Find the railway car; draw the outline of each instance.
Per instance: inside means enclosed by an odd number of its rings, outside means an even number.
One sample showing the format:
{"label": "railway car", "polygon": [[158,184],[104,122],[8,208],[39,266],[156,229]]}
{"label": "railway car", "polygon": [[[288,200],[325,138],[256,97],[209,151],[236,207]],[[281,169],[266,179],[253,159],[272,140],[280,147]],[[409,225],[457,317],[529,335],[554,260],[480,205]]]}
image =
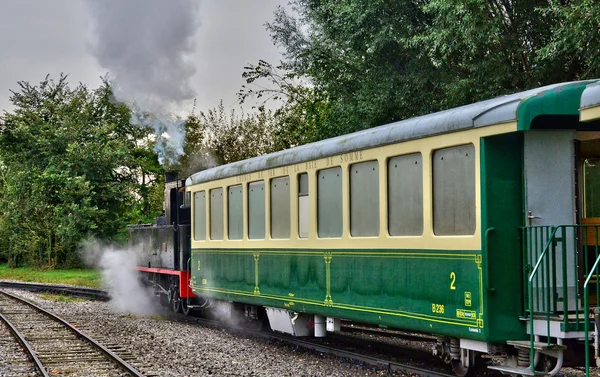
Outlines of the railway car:
{"label": "railway car", "polygon": [[189,277],[191,308],[205,307],[207,302],[222,300],[240,304],[249,318],[264,312],[272,329],[298,335],[320,335],[337,330],[342,319],[431,334],[439,338],[433,352],[450,364],[459,377],[476,372],[484,354],[503,356],[504,363],[488,367],[513,375],[554,375],[565,365],[581,365],[593,358],[594,318],[587,314],[598,304],[598,237],[600,221],[600,85],[595,80],[557,84],[402,121],[199,172],[186,179],[185,188],[191,209]]}

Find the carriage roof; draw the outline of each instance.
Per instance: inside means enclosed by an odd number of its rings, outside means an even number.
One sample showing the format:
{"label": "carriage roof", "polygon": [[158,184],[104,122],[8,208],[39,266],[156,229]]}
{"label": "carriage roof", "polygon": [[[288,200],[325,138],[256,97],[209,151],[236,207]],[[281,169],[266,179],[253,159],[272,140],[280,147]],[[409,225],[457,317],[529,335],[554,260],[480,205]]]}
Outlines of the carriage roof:
{"label": "carriage roof", "polygon": [[600,81],[595,83],[587,86],[587,87],[583,92],[581,96],[581,109],[583,109],[600,105]]}
{"label": "carriage roof", "polygon": [[186,185],[190,185],[273,168],[295,164],[364,149],[405,141],[465,130],[516,121],[519,130],[528,130],[534,118],[539,115],[577,115],[580,107],[597,105],[600,94],[600,85],[595,80],[555,84],[447,110],[392,123],[348,134],[221,166],[198,172],[187,179]]}

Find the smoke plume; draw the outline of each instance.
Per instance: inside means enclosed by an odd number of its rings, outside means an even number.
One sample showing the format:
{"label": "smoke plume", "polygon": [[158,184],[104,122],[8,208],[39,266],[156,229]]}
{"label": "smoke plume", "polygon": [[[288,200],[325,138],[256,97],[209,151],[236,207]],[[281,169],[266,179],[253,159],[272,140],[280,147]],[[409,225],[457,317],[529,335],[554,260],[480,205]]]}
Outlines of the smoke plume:
{"label": "smoke plume", "polygon": [[142,285],[138,277],[138,273],[135,269],[138,260],[139,250],[133,249],[121,249],[101,244],[100,242],[91,239],[85,241],[81,249],[84,262],[89,266],[100,270],[102,274],[103,284],[109,292],[111,298],[110,303],[116,311],[144,315],[151,315],[159,312],[154,304],[153,297],[149,289]]}
{"label": "smoke plume", "polygon": [[193,37],[199,25],[198,17],[199,1],[193,0],[88,0],[86,3],[92,18],[93,35],[89,45],[91,52],[101,66],[108,69],[117,102],[126,102],[134,113],[131,122],[136,125],[152,127],[157,140],[155,150],[158,154],[161,164],[172,165],[183,155],[183,142],[185,138],[184,122],[173,114],[184,106],[186,101],[193,99],[195,95],[189,81],[197,70],[188,56],[194,51]]}

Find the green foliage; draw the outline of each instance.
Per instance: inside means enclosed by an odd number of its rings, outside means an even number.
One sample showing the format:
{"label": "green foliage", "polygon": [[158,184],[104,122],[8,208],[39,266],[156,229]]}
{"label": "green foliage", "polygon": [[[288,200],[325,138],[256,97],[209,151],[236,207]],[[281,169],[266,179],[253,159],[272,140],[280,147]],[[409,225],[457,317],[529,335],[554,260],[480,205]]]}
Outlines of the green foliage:
{"label": "green foliage", "polygon": [[544,10],[543,15],[556,20],[551,41],[545,47],[540,50],[538,58],[541,65],[558,60],[564,57],[568,59],[567,64],[574,72],[574,78],[583,79],[591,79],[600,77],[600,2],[593,0],[582,0],[578,1],[552,1],[550,6]]}
{"label": "green foliage", "polygon": [[282,8],[275,13],[275,20],[267,25],[276,43],[285,49],[286,62],[281,66],[299,77],[306,77],[313,87],[315,92],[326,93],[329,101],[318,130],[318,139],[347,133],[416,115],[429,111],[429,94],[433,89],[433,83],[429,79],[436,69],[419,50],[406,42],[406,36],[421,32],[427,25],[427,18],[416,2],[406,1],[347,1],[328,2],[312,0],[299,0],[294,3],[299,16],[295,18]]}
{"label": "green foliage", "polygon": [[20,90],[12,92],[11,100],[16,109],[11,113],[5,112],[1,118],[0,137],[0,149],[2,188],[0,199],[0,248],[3,258],[13,265],[27,264],[51,266],[66,266],[78,264],[77,248],[84,237],[91,235],[106,240],[117,240],[131,219],[131,209],[139,196],[143,200],[139,213],[149,212],[147,198],[150,194],[149,184],[139,178],[160,172],[155,156],[143,141],[149,132],[129,124],[129,111],[125,106],[113,103],[110,86],[105,82],[97,90],[91,90],[81,84],[72,90],[68,85],[66,76],[62,75],[57,81],[47,78],[36,86],[19,81]]}
{"label": "green foliage", "polygon": [[[243,85],[238,94],[240,105],[250,99],[258,100],[260,104],[258,108],[262,115],[272,117],[277,124],[277,129],[273,133],[275,149],[283,149],[319,140],[323,138],[322,132],[328,115],[329,103],[326,93],[316,90],[311,86],[301,82],[293,72],[285,70],[284,66],[274,67],[269,63],[261,59],[257,65],[251,65],[244,67],[244,72],[242,76],[249,86]],[[271,101],[278,101],[283,105],[273,112],[265,112],[265,107]],[[258,80],[266,80],[268,84],[255,89],[253,85]]]}
{"label": "green foliage", "polygon": [[227,113],[222,103],[218,107],[199,114],[197,119],[201,128],[205,130],[205,137],[203,145],[205,153],[203,162],[206,167],[229,163],[261,155],[284,148],[276,143],[278,139],[275,136],[279,129],[277,118],[271,110],[265,110],[250,114],[243,113],[237,115],[234,109]]}
{"label": "green foliage", "polygon": [[[310,138],[316,140],[491,98],[496,96],[557,82],[596,77],[600,74],[600,6],[597,1],[520,0],[514,1],[492,0],[402,0],[396,1],[344,0],[338,1],[294,0],[292,13],[279,7],[273,21],[267,25],[275,43],[284,49],[285,61],[278,67],[284,73],[272,74],[267,64],[247,67],[245,77],[250,85],[258,77],[265,78],[288,93],[302,92],[301,88],[305,88],[320,100],[319,114]],[[304,116],[308,108],[299,96],[289,95],[283,109],[302,116],[296,118],[309,124]],[[269,91],[257,90],[252,93],[244,88],[242,94],[262,94],[268,99]],[[298,80],[296,87],[287,85],[292,78]]]}

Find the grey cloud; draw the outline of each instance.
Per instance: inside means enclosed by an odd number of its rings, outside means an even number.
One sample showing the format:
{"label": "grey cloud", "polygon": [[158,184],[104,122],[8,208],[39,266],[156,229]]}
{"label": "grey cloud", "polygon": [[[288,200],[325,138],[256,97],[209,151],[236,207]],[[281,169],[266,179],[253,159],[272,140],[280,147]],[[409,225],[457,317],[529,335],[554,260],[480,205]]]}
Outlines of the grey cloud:
{"label": "grey cloud", "polygon": [[155,103],[179,102],[193,98],[195,93],[189,81],[197,70],[188,55],[194,52],[194,42],[193,37],[199,24],[198,19],[199,2],[191,0],[173,0],[169,1],[157,0],[116,0],[94,1],[90,0],[86,2],[93,20],[94,36],[91,46],[91,51],[101,66],[107,68],[117,84],[121,95],[127,100],[136,100],[145,99]]}

